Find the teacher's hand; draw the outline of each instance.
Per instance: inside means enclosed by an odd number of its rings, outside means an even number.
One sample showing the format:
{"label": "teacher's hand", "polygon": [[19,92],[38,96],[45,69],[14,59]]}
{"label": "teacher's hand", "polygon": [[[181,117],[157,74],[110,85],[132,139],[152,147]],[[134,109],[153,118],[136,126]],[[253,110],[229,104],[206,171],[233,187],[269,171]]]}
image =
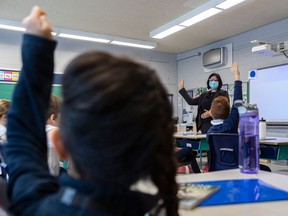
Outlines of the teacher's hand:
{"label": "teacher's hand", "polygon": [[210,116],[210,111],[205,109],[204,112],[205,110],[205,112],[201,114],[201,118],[203,119],[211,117]]}
{"label": "teacher's hand", "polygon": [[178,84],[179,89],[180,89],[184,88],[184,80],[180,80]]}

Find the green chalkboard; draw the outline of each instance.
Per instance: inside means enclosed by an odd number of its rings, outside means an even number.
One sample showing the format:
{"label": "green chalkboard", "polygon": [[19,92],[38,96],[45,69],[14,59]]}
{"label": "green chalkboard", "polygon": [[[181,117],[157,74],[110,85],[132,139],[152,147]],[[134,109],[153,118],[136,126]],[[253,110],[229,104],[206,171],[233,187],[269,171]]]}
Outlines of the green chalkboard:
{"label": "green chalkboard", "polygon": [[53,94],[62,98],[62,86],[53,86],[52,89],[52,94]]}
{"label": "green chalkboard", "polygon": [[[16,85],[16,83],[0,83],[0,99],[4,99],[11,100],[12,98],[13,92]],[[52,89],[52,94],[56,95],[60,97],[62,97],[61,88],[61,86],[53,86]]]}
{"label": "green chalkboard", "polygon": [[4,99],[11,100],[12,96],[15,86],[15,84],[0,83],[0,99]]}

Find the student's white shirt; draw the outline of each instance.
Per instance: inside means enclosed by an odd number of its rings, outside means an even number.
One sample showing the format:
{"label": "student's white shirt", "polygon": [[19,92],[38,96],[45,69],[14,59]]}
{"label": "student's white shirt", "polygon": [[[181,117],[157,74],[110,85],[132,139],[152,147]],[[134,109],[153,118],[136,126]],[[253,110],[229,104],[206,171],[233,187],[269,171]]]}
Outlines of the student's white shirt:
{"label": "student's white shirt", "polygon": [[0,139],[5,140],[6,140],[6,135],[7,129],[4,125],[0,124]]}
{"label": "student's white shirt", "polygon": [[211,123],[213,125],[218,125],[223,124],[224,120],[222,119],[218,119],[216,120],[212,120]]}
{"label": "student's white shirt", "polygon": [[54,145],[48,135],[48,133],[52,130],[57,128],[57,127],[50,125],[46,125],[47,140],[47,146],[50,148],[55,148]]}
{"label": "student's white shirt", "polygon": [[49,132],[52,130],[57,128],[57,127],[50,125],[46,125],[47,140],[48,154],[48,164],[50,172],[52,175],[57,176],[59,175],[60,165],[59,166],[60,160],[60,158],[54,146],[54,145],[49,137]]}

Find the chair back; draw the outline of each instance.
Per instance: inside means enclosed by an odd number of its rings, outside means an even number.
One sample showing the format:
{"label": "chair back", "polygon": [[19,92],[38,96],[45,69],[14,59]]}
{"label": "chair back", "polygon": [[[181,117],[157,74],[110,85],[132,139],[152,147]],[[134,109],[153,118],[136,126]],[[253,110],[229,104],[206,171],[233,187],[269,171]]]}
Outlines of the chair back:
{"label": "chair back", "polygon": [[208,135],[208,141],[210,149],[209,157],[208,159],[209,167],[209,171],[214,171],[232,169],[238,168],[239,142],[239,135],[237,134],[221,133],[212,133]]}

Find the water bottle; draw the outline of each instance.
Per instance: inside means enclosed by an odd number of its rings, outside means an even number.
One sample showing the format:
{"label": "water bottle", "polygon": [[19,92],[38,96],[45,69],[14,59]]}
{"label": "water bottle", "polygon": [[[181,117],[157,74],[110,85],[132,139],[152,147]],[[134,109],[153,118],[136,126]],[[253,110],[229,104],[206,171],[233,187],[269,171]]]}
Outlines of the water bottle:
{"label": "water bottle", "polygon": [[239,106],[238,105],[238,109],[240,117],[240,123],[239,146],[239,164],[240,172],[245,173],[257,173],[259,170],[259,118],[258,109],[255,104],[243,104]]}
{"label": "water bottle", "polygon": [[263,139],[266,138],[266,120],[262,118],[259,120],[259,139]]}

